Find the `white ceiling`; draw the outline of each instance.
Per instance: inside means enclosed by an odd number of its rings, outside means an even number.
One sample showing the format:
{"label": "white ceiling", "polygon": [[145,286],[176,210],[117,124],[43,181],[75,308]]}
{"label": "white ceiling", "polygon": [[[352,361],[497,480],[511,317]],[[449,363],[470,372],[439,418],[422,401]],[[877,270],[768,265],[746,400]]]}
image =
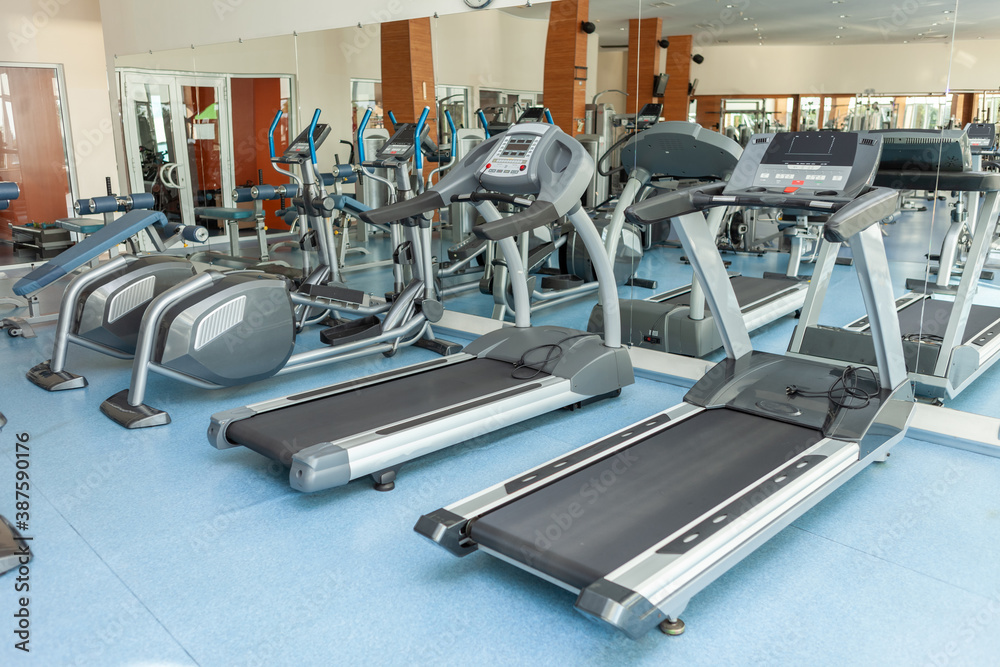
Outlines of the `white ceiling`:
{"label": "white ceiling", "polygon": [[[957,40],[984,39],[1000,39],[1000,3],[995,0],[604,0],[590,0],[590,20],[595,22],[602,47],[628,44],[628,20],[632,18],[663,18],[663,36],[691,34],[695,36],[695,47],[719,44],[889,44],[950,41],[954,29]],[[547,16],[548,6],[536,5],[530,8],[512,8],[504,11],[523,16]]]}

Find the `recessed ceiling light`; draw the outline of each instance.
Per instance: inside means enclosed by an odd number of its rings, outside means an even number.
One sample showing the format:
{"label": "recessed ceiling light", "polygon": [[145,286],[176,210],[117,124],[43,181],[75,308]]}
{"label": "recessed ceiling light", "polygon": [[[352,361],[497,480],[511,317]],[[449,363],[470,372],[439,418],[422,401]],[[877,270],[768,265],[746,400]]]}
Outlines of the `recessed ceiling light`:
{"label": "recessed ceiling light", "polygon": [[942,14],[948,14],[952,13],[952,10],[943,10]]}
{"label": "recessed ceiling light", "polygon": [[846,28],[843,26],[838,26],[838,30],[842,30]]}
{"label": "recessed ceiling light", "polygon": [[902,44],[903,43],[904,44],[908,44],[908,40],[903,40]]}
{"label": "recessed ceiling light", "polygon": [[840,35],[836,35],[835,37],[836,39],[840,39],[841,37]]}
{"label": "recessed ceiling light", "polygon": [[847,18],[850,16],[848,15],[841,15],[838,17],[843,18]]}
{"label": "recessed ceiling light", "polygon": [[624,27],[620,27],[620,31],[624,31],[625,29]]}

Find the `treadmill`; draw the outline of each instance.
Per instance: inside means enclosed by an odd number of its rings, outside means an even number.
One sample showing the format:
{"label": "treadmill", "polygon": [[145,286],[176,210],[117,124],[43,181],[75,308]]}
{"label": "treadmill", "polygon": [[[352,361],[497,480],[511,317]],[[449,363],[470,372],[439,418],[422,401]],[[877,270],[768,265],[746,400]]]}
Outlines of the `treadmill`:
{"label": "treadmill", "polygon": [[[313,492],[341,485],[370,474],[379,490],[391,490],[400,465],[414,458],[559,408],[619,395],[621,388],[635,381],[627,350],[620,345],[618,314],[609,308],[606,337],[561,326],[531,326],[528,288],[514,237],[567,215],[593,256],[603,298],[615,303],[615,281],[599,235],[579,201],[589,182],[595,165],[581,144],[552,124],[519,124],[477,146],[435,185],[414,198],[360,214],[362,221],[378,225],[422,216],[456,201],[470,201],[487,221],[474,229],[477,236],[499,243],[510,268],[517,312],[514,326],[489,333],[468,344],[463,353],[216,414],[208,431],[210,443],[221,449],[242,445],[290,467],[289,482],[296,491]],[[494,202],[512,204],[524,210],[502,218]]]}
{"label": "treadmill", "polygon": [[[743,150],[738,143],[719,133],[706,130],[696,123],[672,121],[659,123],[632,138],[622,149],[621,160],[624,165],[635,165],[620,199],[633,198],[658,175],[677,179],[726,180],[734,172]],[[628,344],[664,352],[701,358],[724,345],[712,313],[706,313],[704,290],[696,278],[692,283],[645,299],[621,299],[620,310],[627,315],[622,318],[622,338]],[[804,303],[808,281],[797,276],[800,253],[792,253],[786,274],[765,272],[761,278],[732,274],[731,281],[747,329],[751,331],[800,309]],[[617,216],[612,219],[605,241],[609,257],[614,257],[625,219]],[[706,224],[714,239],[717,234],[725,213],[725,206],[708,211]],[[588,324],[588,331],[602,331],[604,325],[602,300],[593,308]]]}
{"label": "treadmill", "polygon": [[[865,133],[808,133],[755,134],[729,181],[696,186],[652,198],[630,208],[627,215],[634,224],[672,220],[721,329],[726,356],[687,393],[684,402],[450,506],[421,517],[414,529],[460,557],[480,549],[577,594],[576,609],[638,638],[657,625],[669,635],[684,630],[680,616],[691,598],[739,561],[873,461],[883,460],[908,427],[913,403],[901,351],[884,248],[877,221],[895,210],[896,191],[871,187],[882,141]],[[832,247],[846,241],[852,250],[866,304],[877,329],[878,369],[860,371],[849,384],[868,398],[849,398],[835,390],[846,369],[840,362],[795,359],[753,350],[730,281],[701,211],[729,205],[753,207],[789,206],[832,214],[824,224],[825,239]],[[796,187],[790,183],[812,172],[828,176],[819,187]],[[827,253],[820,271],[831,271],[837,252]],[[811,293],[827,285],[811,281]]]}
{"label": "treadmill", "polygon": [[[961,131],[939,131],[889,130],[879,132],[887,142],[874,184],[899,190],[955,191],[978,203],[978,213],[966,262],[958,286],[950,285],[950,269],[940,270],[937,281],[907,280],[907,288],[913,290],[895,301],[907,367],[917,395],[940,401],[953,398],[1000,358],[1000,307],[974,304],[979,281],[997,225],[997,216],[1000,206],[1000,173],[968,170],[972,163],[968,137]],[[807,357],[830,357],[853,363],[872,364],[875,354],[869,317],[861,317],[842,328],[818,325],[817,317],[804,316],[800,319],[788,349],[791,354]],[[942,250],[941,267],[951,267]]]}

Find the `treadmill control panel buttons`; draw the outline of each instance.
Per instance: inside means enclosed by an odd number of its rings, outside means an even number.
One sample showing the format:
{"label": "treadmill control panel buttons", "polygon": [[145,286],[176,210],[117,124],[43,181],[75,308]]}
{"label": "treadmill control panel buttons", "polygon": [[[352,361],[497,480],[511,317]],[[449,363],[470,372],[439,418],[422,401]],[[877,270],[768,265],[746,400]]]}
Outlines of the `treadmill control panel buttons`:
{"label": "treadmill control panel buttons", "polygon": [[526,170],[539,139],[539,135],[513,134],[504,138],[483,170],[482,175],[486,176],[507,177],[520,175]]}

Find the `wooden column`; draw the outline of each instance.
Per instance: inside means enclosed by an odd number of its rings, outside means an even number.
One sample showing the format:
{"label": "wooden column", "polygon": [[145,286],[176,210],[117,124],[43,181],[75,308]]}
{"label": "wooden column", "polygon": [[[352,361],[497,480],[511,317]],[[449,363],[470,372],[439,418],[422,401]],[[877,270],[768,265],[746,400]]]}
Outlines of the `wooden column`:
{"label": "wooden column", "polygon": [[697,103],[696,110],[696,122],[704,128],[713,130],[722,133],[725,129],[720,127],[722,117],[721,112],[723,96],[696,96]]}
{"label": "wooden column", "polygon": [[975,105],[974,93],[957,93],[953,95],[951,114],[955,119],[958,128],[964,128],[966,124],[971,123],[976,112]]}
{"label": "wooden column", "polygon": [[[626,113],[637,113],[644,104],[662,101],[653,98],[654,76],[661,73],[660,66],[662,48],[658,45],[662,32],[662,18],[650,18],[646,19],[629,19],[629,39],[627,57],[627,78],[624,86],[628,94],[626,105]],[[687,91],[685,78],[685,96]],[[674,81],[668,82],[668,93],[670,84]]]}
{"label": "wooden column", "polygon": [[580,24],[588,19],[589,0],[556,0],[551,3],[545,52],[543,91],[543,103],[550,111],[556,124],[573,137],[580,132],[585,117],[587,65],[587,34],[582,31]]}
{"label": "wooden column", "polygon": [[682,35],[668,37],[669,41],[665,71],[669,76],[665,94],[662,100],[664,106],[663,113],[664,120],[688,121],[689,99],[688,93],[692,60],[692,35]]}
{"label": "wooden column", "polygon": [[430,129],[430,137],[436,140],[437,120],[430,18],[422,18],[403,21],[381,23],[381,71],[383,106],[386,111],[392,111],[399,122],[416,122],[424,107],[431,107],[427,122]]}

